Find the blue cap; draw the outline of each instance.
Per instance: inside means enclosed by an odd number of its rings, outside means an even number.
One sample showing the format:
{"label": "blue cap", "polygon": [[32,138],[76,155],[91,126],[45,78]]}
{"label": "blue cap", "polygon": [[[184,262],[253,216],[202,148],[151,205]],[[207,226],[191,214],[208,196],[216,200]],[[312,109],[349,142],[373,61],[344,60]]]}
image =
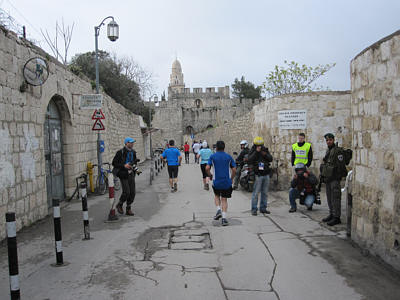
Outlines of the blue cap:
{"label": "blue cap", "polygon": [[126,139],[125,137],[124,144],[130,143],[134,143],[135,141],[136,140],[130,137],[127,137]]}

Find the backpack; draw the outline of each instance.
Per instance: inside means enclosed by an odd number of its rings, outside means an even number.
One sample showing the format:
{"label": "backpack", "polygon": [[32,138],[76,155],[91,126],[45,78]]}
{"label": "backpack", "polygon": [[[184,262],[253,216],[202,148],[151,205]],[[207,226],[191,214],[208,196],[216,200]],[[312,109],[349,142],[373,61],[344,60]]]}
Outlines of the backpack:
{"label": "backpack", "polygon": [[342,160],[339,159],[339,167],[338,172],[341,177],[346,177],[348,173],[346,166],[347,164],[348,166],[352,158],[352,153],[354,152],[350,149],[345,149],[341,147],[339,147],[339,156],[342,155]]}

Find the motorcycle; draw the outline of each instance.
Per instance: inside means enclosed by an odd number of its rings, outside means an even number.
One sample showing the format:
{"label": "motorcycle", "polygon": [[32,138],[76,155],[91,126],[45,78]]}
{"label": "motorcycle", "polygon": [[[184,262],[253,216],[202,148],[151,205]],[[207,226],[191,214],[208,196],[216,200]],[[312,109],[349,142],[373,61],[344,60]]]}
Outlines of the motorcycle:
{"label": "motorcycle", "polygon": [[246,162],[245,162],[242,168],[241,173],[240,182],[240,186],[244,189],[249,192],[252,192],[253,190],[255,179],[255,175],[253,167]]}

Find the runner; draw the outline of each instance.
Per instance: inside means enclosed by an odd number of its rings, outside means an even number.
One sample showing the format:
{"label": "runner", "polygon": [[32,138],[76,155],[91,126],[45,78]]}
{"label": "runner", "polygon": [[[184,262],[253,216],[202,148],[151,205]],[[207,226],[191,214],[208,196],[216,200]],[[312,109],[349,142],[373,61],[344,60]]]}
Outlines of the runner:
{"label": "runner", "polygon": [[189,164],[189,157],[190,151],[190,147],[187,141],[186,141],[184,146],[185,160],[186,164]]}
{"label": "runner", "polygon": [[[215,177],[213,181],[213,187],[215,204],[217,208],[217,212],[213,220],[217,220],[222,217],[221,222],[222,226],[227,226],[228,222],[226,218],[228,204],[227,203],[227,198],[231,198],[232,190],[232,180],[235,176],[236,170],[236,165],[234,159],[228,154],[224,152],[225,147],[225,143],[222,141],[217,141],[216,146],[217,152],[211,155],[209,159],[206,167],[206,171],[210,178],[213,177],[210,171],[212,165],[214,168]],[[228,173],[231,168],[231,175]]]}
{"label": "runner", "polygon": [[209,178],[206,171],[206,166],[210,157],[213,153],[212,150],[210,150],[206,141],[203,141],[202,145],[202,149],[199,151],[198,155],[198,159],[201,158],[200,166],[201,168],[203,179],[204,190],[209,190]]}
{"label": "runner", "polygon": [[193,146],[193,150],[195,157],[195,163],[199,163],[199,161],[197,155],[201,147],[201,143],[200,145],[196,140]]}
{"label": "runner", "polygon": [[167,162],[168,168],[169,177],[169,181],[171,188],[171,192],[176,192],[177,190],[178,174],[178,168],[181,164],[182,157],[180,151],[176,148],[174,146],[174,140],[170,140],[169,143],[169,148],[164,150],[164,151],[161,156],[162,160]]}

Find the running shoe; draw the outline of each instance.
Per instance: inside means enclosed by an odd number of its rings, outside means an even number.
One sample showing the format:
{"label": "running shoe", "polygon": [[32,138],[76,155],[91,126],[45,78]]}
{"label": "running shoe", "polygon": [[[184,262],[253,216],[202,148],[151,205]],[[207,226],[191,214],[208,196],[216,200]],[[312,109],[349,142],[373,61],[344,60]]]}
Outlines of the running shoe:
{"label": "running shoe", "polygon": [[221,225],[223,226],[227,226],[229,223],[226,218],[222,218],[221,221]]}
{"label": "running shoe", "polygon": [[214,220],[218,220],[222,217],[222,213],[221,210],[218,210],[215,216],[214,215]]}
{"label": "running shoe", "polygon": [[174,183],[174,190],[176,193],[177,189],[177,183]]}

